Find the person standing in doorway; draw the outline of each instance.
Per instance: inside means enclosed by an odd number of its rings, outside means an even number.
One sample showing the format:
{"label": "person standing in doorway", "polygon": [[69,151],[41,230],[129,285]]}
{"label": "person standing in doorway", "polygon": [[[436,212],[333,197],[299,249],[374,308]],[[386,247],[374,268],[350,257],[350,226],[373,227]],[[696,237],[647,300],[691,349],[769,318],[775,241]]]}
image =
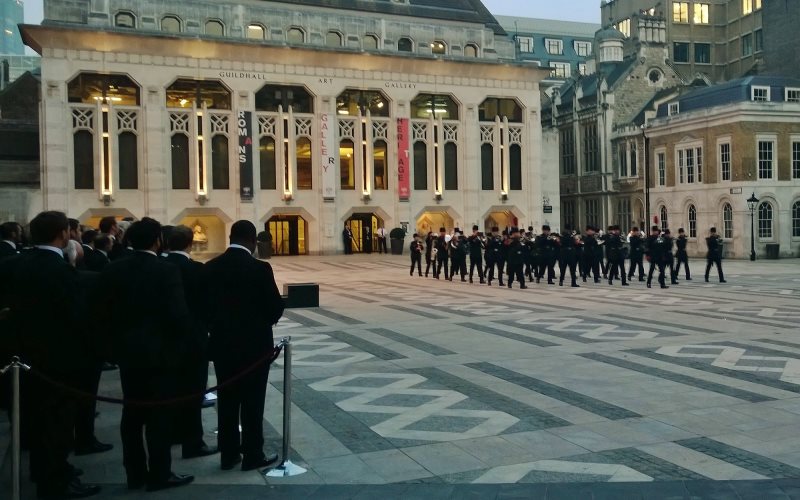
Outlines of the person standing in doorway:
{"label": "person standing in doorway", "polygon": [[349,227],[346,223],[342,232],[342,238],[344,247],[344,251],[345,255],[351,255],[353,252],[352,246],[353,240],[353,235]]}
{"label": "person standing in doorway", "polygon": [[376,239],[377,237],[378,249],[379,253],[388,253],[386,241],[387,237],[387,233],[384,226],[378,227]]}

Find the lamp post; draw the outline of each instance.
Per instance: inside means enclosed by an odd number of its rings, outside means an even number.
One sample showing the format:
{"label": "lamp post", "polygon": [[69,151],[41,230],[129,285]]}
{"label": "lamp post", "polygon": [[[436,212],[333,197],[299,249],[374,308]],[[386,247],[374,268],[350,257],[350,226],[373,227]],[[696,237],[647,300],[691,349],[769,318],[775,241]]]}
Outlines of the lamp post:
{"label": "lamp post", "polygon": [[759,201],[759,200],[754,193],[747,200],[748,207],[751,215],[751,250],[750,261],[756,261],[755,245],[754,222],[754,214]]}

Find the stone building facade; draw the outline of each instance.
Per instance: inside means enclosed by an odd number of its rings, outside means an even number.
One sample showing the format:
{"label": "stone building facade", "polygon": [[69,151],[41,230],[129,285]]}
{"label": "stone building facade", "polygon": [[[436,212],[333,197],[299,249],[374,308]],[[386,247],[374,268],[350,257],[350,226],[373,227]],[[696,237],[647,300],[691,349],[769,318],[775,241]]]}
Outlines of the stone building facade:
{"label": "stone building facade", "polygon": [[44,147],[41,197],[29,210],[61,209],[89,224],[104,216],[152,216],[166,223],[195,226],[204,252],[223,250],[229,224],[244,217],[272,234],[273,250],[279,254],[313,254],[341,252],[343,225],[352,228],[357,251],[372,247],[365,229],[407,227],[412,232],[455,227],[551,223],[559,218],[557,177],[542,165],[539,84],[549,71],[513,62],[514,45],[479,1],[403,3],[314,0],[299,2],[139,2],[47,0],[43,26],[23,26],[24,41],[42,55],[41,134]]}
{"label": "stone building facade", "polygon": [[755,246],[758,256],[765,257],[767,245],[780,245],[781,256],[797,256],[800,249],[800,114],[800,80],[760,76],[733,80],[724,84],[690,92],[661,104],[656,117],[648,121],[647,134],[650,142],[651,160],[650,194],[661,225],[675,231],[682,226],[691,240],[687,248],[692,255],[703,255],[706,250],[704,239],[710,227],[716,227],[725,241],[726,256],[745,259],[751,252],[751,214],[746,200],[753,194],[760,200],[754,212]]}

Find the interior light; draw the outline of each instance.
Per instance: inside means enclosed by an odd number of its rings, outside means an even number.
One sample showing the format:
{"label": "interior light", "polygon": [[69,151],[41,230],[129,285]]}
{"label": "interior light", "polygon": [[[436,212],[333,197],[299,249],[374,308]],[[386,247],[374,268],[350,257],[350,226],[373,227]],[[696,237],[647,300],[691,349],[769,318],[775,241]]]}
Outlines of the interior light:
{"label": "interior light", "polygon": [[340,109],[339,111],[338,109],[338,114],[343,115],[349,115],[349,111],[345,109]]}

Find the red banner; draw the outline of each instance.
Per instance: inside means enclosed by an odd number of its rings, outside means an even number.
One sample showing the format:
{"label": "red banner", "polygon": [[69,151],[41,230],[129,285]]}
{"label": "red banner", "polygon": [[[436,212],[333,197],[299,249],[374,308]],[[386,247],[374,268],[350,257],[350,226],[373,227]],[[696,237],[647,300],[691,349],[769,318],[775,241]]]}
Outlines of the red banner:
{"label": "red banner", "polygon": [[410,196],[409,146],[409,119],[405,118],[401,118],[397,120],[398,170],[398,192],[400,200],[408,200]]}

